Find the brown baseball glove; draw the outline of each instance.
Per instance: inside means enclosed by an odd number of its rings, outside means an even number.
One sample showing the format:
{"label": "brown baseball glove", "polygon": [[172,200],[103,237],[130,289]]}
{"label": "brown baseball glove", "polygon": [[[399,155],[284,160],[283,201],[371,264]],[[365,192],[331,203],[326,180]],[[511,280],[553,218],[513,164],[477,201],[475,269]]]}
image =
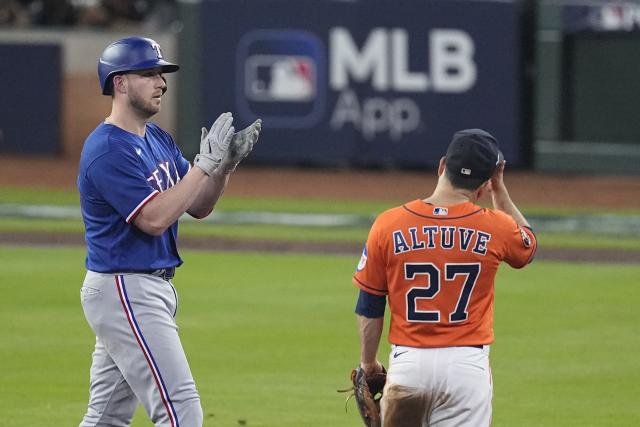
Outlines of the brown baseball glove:
{"label": "brown baseball glove", "polygon": [[380,400],[382,398],[383,390],[386,380],[386,370],[383,366],[383,372],[367,375],[361,367],[352,370],[351,375],[352,388],[337,391],[342,392],[347,392],[352,391],[352,394],[347,398],[347,402],[354,395],[360,415],[366,427],[381,427]]}

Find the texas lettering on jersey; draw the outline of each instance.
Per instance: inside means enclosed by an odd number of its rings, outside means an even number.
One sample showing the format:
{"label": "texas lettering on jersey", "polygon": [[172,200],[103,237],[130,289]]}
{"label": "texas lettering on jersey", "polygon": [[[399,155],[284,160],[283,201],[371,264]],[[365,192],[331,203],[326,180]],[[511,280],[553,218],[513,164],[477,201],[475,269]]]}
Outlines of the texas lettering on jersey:
{"label": "texas lettering on jersey", "polygon": [[164,161],[158,164],[158,168],[155,169],[147,179],[152,185],[156,189],[161,192],[165,191],[174,186],[181,180],[176,166],[174,162]]}
{"label": "texas lettering on jersey", "polygon": [[[100,272],[114,272],[146,270],[150,268],[176,266],[182,263],[177,251],[176,240],[178,223],[173,223],[162,235],[151,237],[140,232],[135,225],[135,219],[148,203],[159,194],[176,185],[190,170],[190,164],[184,157],[170,135],[152,123],[147,123],[144,137],[137,135],[110,124],[102,123],[92,133],[85,142],[81,156],[78,180],[78,186],[81,197],[81,206],[87,237],[88,252],[86,265],[89,270]],[[133,256],[121,256],[126,253]]]}
{"label": "texas lettering on jersey", "polygon": [[419,347],[439,347],[489,344],[493,342],[493,315],[494,281],[500,262],[504,261],[516,268],[522,267],[531,261],[536,249],[535,236],[530,229],[519,227],[511,217],[503,213],[468,203],[438,208],[419,199],[382,213],[373,224],[353,280],[356,286],[369,293],[387,296],[392,318],[389,339],[392,344]]}

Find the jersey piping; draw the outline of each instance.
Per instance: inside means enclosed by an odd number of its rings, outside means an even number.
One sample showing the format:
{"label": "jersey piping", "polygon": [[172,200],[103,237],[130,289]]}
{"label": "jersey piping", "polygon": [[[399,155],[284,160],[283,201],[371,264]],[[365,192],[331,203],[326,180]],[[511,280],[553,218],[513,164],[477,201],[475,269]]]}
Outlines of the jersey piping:
{"label": "jersey piping", "polygon": [[155,190],[152,193],[139,203],[129,215],[126,219],[126,222],[129,224],[135,219],[145,205],[158,195],[160,194],[159,191]]}
{"label": "jersey piping", "polygon": [[364,283],[357,278],[358,277],[353,276],[353,280],[355,280],[361,285],[369,290],[373,291],[371,293],[382,296],[387,294],[387,292],[381,290],[370,286]]}
{"label": "jersey piping", "polygon": [[455,220],[468,217],[472,215],[476,214],[482,211],[482,209],[479,209],[473,212],[463,215],[455,217],[438,217],[430,216],[418,213],[410,209],[405,205],[401,206],[410,213],[423,218],[438,220]]}

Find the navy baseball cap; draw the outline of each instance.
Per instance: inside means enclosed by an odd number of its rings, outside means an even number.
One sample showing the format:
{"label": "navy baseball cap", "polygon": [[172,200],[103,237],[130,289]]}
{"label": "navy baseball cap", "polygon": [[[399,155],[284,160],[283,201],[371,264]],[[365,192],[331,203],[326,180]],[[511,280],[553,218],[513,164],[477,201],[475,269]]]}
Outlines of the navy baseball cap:
{"label": "navy baseball cap", "polygon": [[479,185],[491,178],[503,156],[498,147],[498,143],[497,139],[487,132],[480,129],[466,129],[455,133],[447,150],[446,157],[446,168],[450,174],[465,180],[477,182]]}

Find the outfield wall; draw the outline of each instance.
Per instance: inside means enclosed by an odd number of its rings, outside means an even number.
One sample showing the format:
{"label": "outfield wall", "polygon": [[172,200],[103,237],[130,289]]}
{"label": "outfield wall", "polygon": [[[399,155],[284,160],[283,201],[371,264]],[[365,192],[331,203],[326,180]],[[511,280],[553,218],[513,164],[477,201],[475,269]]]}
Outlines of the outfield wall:
{"label": "outfield wall", "polygon": [[543,0],[537,6],[537,26],[535,30],[535,55],[534,140],[534,166],[540,171],[632,173],[640,174],[640,122],[637,118],[638,102],[640,98],[640,81],[637,76],[640,65],[640,3],[627,1],[571,1]]}
{"label": "outfield wall", "polygon": [[[197,44],[195,56],[184,57],[187,68],[198,72],[190,82],[199,82],[182,88],[188,99],[201,101],[179,109],[180,121],[211,121],[221,111],[232,110],[239,126],[245,126],[260,116],[263,120],[263,139],[269,143],[257,145],[250,158],[254,163],[341,166],[435,168],[455,131],[468,128],[485,128],[501,140],[501,149],[513,167],[527,167],[529,142],[523,116],[522,2],[450,0],[408,1],[388,0],[339,2],[311,0],[282,1],[278,0],[245,1],[221,0],[200,3],[184,3],[183,10],[192,20],[181,36]],[[184,133],[186,141],[196,140],[194,122]]]}
{"label": "outfield wall", "polygon": [[[23,54],[25,46],[56,46],[59,57],[52,63],[49,56],[34,57],[18,66],[8,64],[9,58],[0,56],[3,71],[10,79],[0,79],[0,92],[5,97],[1,103],[0,130],[12,127],[13,140],[0,141],[0,153],[26,153],[36,155],[61,155],[73,157],[79,156],[83,141],[88,135],[110,112],[110,97],[102,96],[97,75],[97,60],[104,48],[112,41],[133,34],[121,32],[101,32],[82,30],[0,30],[0,48],[15,47],[17,56]],[[176,132],[176,91],[170,89],[163,100],[163,110],[153,119],[169,131]],[[168,58],[177,57],[175,34],[145,34],[159,42]],[[28,91],[30,87],[38,84],[39,79],[47,80],[47,76],[56,71],[60,79],[58,88],[45,85],[37,91]],[[34,136],[32,129],[42,126],[43,120],[52,132]],[[42,96],[57,97],[48,100],[47,110],[37,110]],[[170,85],[175,84],[174,76],[166,75]],[[6,93],[14,95],[7,100]],[[44,119],[55,120],[55,123],[48,122]],[[33,147],[41,148],[40,152]]]}
{"label": "outfield wall", "polygon": [[[546,171],[604,173],[640,173],[640,122],[634,119],[640,87],[635,71],[640,65],[640,4],[636,2],[572,0],[357,0],[349,1],[295,0],[233,0],[199,1],[179,1],[179,33],[144,34],[160,42],[167,57],[181,63],[181,72],[167,76],[170,87],[156,121],[175,135],[188,158],[198,150],[199,128],[209,125],[221,111],[234,111],[236,126],[244,126],[257,117],[264,118],[264,136],[247,162],[271,165],[309,165],[351,167],[434,168],[454,130],[480,126],[495,133],[511,166]],[[96,58],[111,40],[137,33],[134,27],[128,32],[74,30],[0,30],[0,60],[4,66],[0,80],[0,155],[8,153],[77,156],[84,138],[109,111],[109,98],[100,96],[96,72]],[[24,44],[48,48],[48,54],[21,55]]]}

